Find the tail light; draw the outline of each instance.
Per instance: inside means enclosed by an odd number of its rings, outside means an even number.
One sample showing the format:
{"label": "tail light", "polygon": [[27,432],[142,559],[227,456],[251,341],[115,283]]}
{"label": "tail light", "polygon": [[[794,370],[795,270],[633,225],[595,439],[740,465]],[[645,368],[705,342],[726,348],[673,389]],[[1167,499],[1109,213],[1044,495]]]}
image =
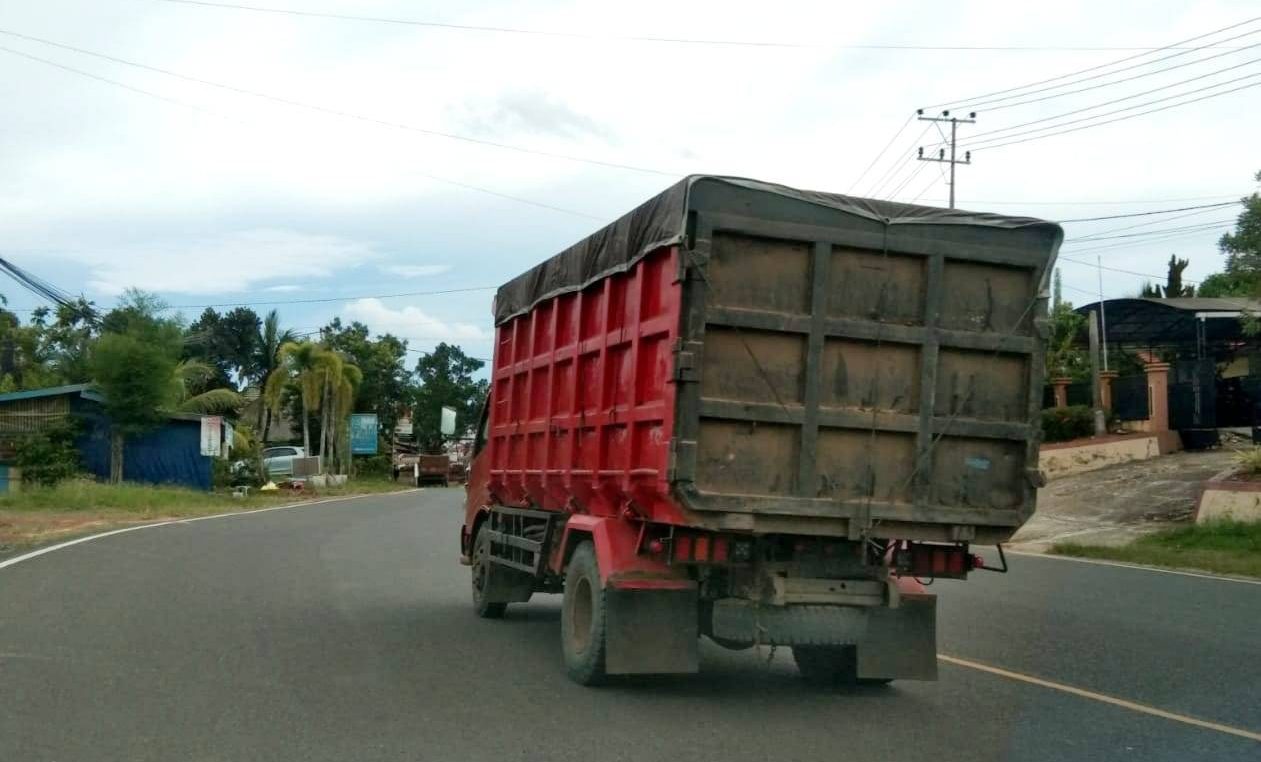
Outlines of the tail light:
{"label": "tail light", "polygon": [[976,566],[978,557],[969,554],[967,545],[944,545],[909,542],[894,552],[894,564],[899,572],[908,576],[930,578],[964,578],[970,570]]}

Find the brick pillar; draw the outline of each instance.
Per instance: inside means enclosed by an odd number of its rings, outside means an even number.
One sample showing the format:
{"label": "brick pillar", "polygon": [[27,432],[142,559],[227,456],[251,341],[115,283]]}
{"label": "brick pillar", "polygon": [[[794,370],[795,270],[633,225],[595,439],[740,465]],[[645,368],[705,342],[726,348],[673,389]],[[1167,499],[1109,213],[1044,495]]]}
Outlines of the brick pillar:
{"label": "brick pillar", "polygon": [[1102,410],[1111,411],[1113,407],[1113,380],[1120,376],[1117,371],[1107,370],[1109,371],[1100,371],[1099,375],[1100,383],[1100,398]]}
{"label": "brick pillar", "polygon": [[1158,362],[1147,362],[1144,366],[1147,378],[1149,395],[1149,414],[1150,432],[1169,431],[1168,403],[1168,373],[1170,369],[1170,363]]}
{"label": "brick pillar", "polygon": [[1067,396],[1067,386],[1072,382],[1072,378],[1062,377],[1050,379],[1053,388],[1055,407],[1060,408],[1068,407]]}

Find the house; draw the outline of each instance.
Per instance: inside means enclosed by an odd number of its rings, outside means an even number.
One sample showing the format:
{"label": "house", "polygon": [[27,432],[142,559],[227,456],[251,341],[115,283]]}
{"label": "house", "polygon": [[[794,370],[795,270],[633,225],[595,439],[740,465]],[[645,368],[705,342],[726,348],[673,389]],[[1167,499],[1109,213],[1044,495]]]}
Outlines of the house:
{"label": "house", "polygon": [[[103,479],[108,478],[110,471],[110,422],[104,411],[104,397],[87,383],[19,392],[0,394],[0,468],[6,475],[22,436],[46,430],[67,420],[76,421],[81,428],[76,444],[85,471]],[[212,485],[212,457],[202,454],[202,415],[171,414],[163,424],[145,434],[128,437],[125,442],[123,461],[124,480],[161,484],[173,484],[208,490]]]}

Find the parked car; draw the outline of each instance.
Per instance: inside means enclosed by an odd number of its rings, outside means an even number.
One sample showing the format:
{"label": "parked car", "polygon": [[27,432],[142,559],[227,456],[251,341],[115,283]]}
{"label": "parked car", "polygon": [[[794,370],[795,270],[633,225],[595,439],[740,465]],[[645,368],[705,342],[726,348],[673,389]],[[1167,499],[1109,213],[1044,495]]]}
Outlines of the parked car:
{"label": "parked car", "polygon": [[307,456],[303,447],[292,446],[277,446],[263,449],[263,464],[269,478],[274,480],[279,477],[291,477],[293,473],[293,459]]}

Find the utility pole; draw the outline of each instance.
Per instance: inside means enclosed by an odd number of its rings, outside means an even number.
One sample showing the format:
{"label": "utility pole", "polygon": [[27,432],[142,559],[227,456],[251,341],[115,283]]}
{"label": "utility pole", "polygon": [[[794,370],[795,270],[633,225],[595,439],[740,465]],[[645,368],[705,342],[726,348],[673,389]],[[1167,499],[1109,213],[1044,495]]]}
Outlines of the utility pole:
{"label": "utility pole", "polygon": [[949,110],[944,110],[939,117],[923,117],[923,109],[919,109],[917,112],[919,121],[942,122],[949,122],[951,126],[950,131],[950,139],[949,158],[945,158],[945,148],[939,149],[937,157],[924,157],[924,147],[919,148],[918,159],[922,161],[949,163],[950,167],[949,192],[949,208],[955,208],[955,189],[956,185],[955,168],[957,164],[970,164],[970,151],[965,152],[965,158],[961,160],[956,159],[957,127],[958,123],[975,124],[976,111],[969,113],[968,117],[961,119],[950,115]]}

